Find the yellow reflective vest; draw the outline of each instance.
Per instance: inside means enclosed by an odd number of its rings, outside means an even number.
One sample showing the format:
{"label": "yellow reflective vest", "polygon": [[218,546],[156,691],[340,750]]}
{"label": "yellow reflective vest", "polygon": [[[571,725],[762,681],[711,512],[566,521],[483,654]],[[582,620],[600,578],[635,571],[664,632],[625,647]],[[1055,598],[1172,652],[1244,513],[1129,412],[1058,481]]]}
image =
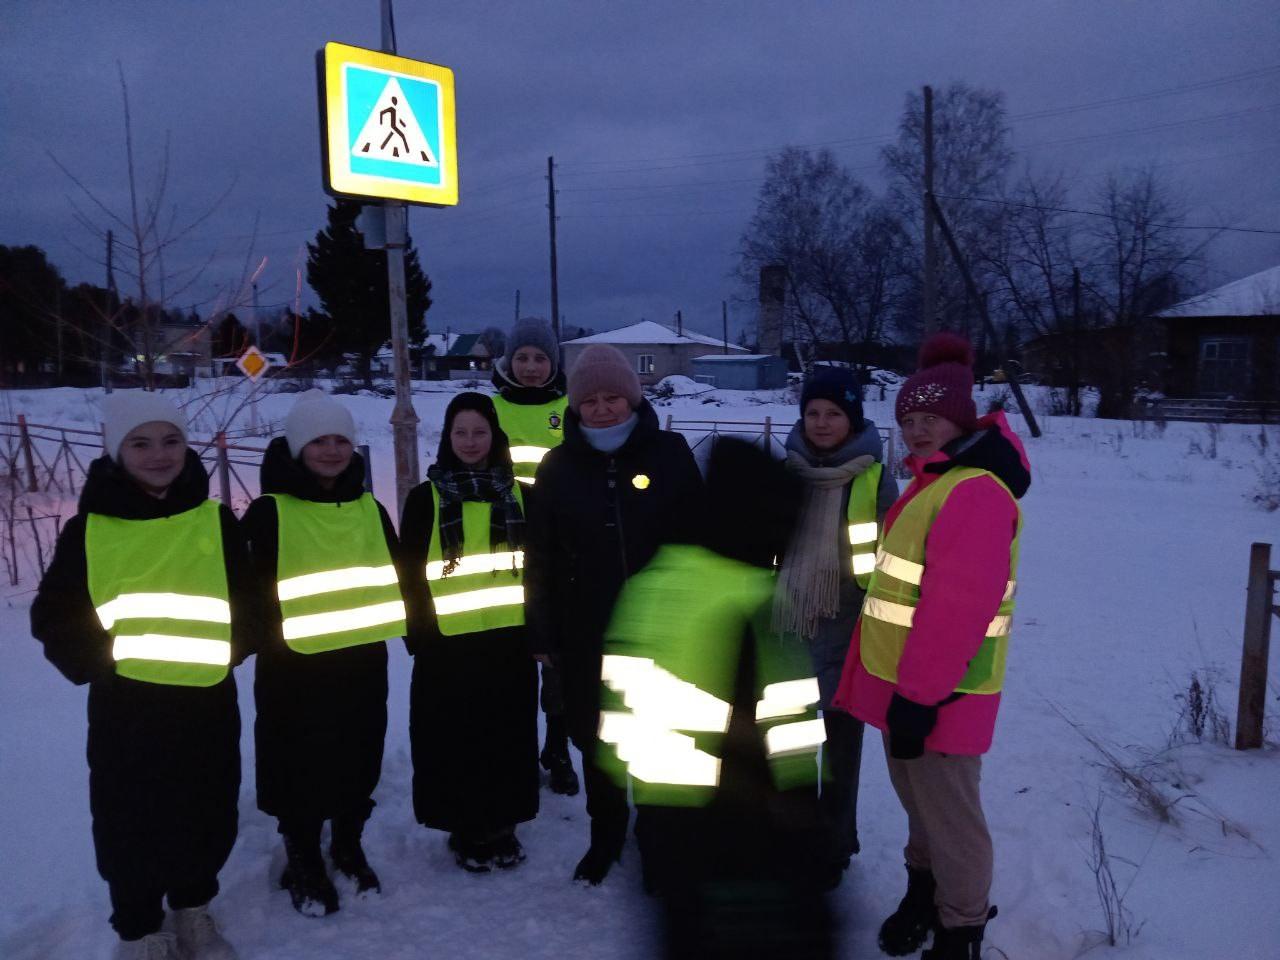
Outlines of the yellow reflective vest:
{"label": "yellow reflective vest", "polygon": [[852,570],[857,586],[865,592],[869,585],[874,566],[879,533],[877,510],[878,491],[883,469],[882,464],[876,462],[854,478],[851,484],[847,510],[848,536],[852,551]]}
{"label": "yellow reflective vest", "polygon": [[[452,571],[447,571],[439,532],[440,526],[441,502],[437,487],[431,485],[434,516],[425,574],[440,632],[447,636],[473,633],[524,624],[523,550],[493,550],[490,543],[490,503],[465,501],[462,506],[463,534],[463,555]],[[524,505],[521,491],[517,485],[514,493],[523,510]]]}
{"label": "yellow reflective vest", "polygon": [[[989,471],[966,466],[950,469],[922,490],[905,506],[885,536],[877,555],[876,566],[861,613],[860,655],[864,668],[871,674],[889,682],[897,683],[897,669],[913,622],[925,569],[926,545],[929,530],[950,494],[963,482],[980,477],[990,477],[1015,500],[1005,484]],[[970,694],[992,694],[1002,690],[1014,604],[1022,515],[1018,507],[1018,526],[1010,549],[1009,578],[997,614],[990,622],[980,648],[955,691]]]}
{"label": "yellow reflective vest", "polygon": [[278,556],[276,588],[282,615],[282,634],[287,645],[297,653],[312,654],[386,640],[406,633],[404,603],[376,501],[367,492],[358,499],[337,504],[313,502],[285,494],[270,494],[276,503]]}
{"label": "yellow reflective vest", "polygon": [[537,466],[548,450],[562,443],[564,418],[568,403],[566,396],[546,403],[525,405],[514,403],[500,394],[492,398],[502,429],[508,436],[513,467],[516,478],[522,484],[533,484]]}
{"label": "yellow reflective vest", "polygon": [[775,578],[772,572],[736,561],[694,545],[667,545],[623,588],[606,635],[603,660],[600,764],[620,781],[629,773],[636,803],[667,806],[703,806],[713,798],[720,779],[722,741],[729,725],[742,639],[749,628],[756,639],[757,695],[753,716],[763,736],[775,787],[787,789],[817,784],[817,752],[825,737],[822,721],[817,717],[818,685],[804,646],[778,639],[768,627]]}
{"label": "yellow reflective vest", "polygon": [[218,503],[209,500],[194,508],[168,517],[134,521],[90,512],[86,522],[85,543],[89,593],[102,627],[112,636],[112,654],[117,674],[134,680],[171,685],[204,687],[216,685],[228,675],[231,658],[231,615]]}

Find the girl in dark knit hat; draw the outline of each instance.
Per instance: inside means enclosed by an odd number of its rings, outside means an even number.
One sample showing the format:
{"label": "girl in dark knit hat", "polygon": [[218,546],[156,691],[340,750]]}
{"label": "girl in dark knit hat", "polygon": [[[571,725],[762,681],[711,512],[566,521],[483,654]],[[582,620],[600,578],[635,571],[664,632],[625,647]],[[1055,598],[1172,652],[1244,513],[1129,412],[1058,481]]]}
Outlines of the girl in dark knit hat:
{"label": "girl in dark knit hat", "polygon": [[801,637],[810,655],[820,688],[826,742],[823,752],[824,780],[821,800],[828,841],[825,883],[838,885],[852,855],[858,852],[857,803],[864,725],[831,705],[872,570],[879,524],[898,493],[891,471],[883,466],[882,444],[875,424],[864,417],[860,385],[849,369],[825,367],[816,369],[803,383],[800,416],[786,440],[787,469],[802,481],[798,523],[781,561],[774,610],[774,627],[780,634]]}
{"label": "girl in dark knit hat", "polygon": [[406,599],[409,610],[408,648],[414,659],[410,706],[414,813],[424,826],[449,832],[449,845],[459,866],[476,873],[516,866],[526,858],[515,832],[516,824],[533,819],[538,810],[537,673],[525,639],[523,579],[525,535],[524,497],[513,473],[509,448],[490,397],[471,392],[460,394],[449,404],[435,463],[428,469],[428,480],[408,494],[401,526],[402,557],[409,576]]}
{"label": "girl in dark knit hat", "polygon": [[978,419],[972,396],[972,351],[967,341],[953,334],[938,334],[922,346],[919,371],[902,385],[895,411],[908,449],[913,481],[888,513],[872,578],[834,704],[884,731],[890,778],[908,817],[907,894],[880,930],[880,948],[892,955],[913,954],[936,929],[928,960],[977,960],[986,923],[995,913],[988,900],[992,876],[992,846],[980,799],[981,756],[989,749],[1000,699],[1013,610],[1022,517],[1018,502],[1031,482],[1024,450],[1000,412]]}

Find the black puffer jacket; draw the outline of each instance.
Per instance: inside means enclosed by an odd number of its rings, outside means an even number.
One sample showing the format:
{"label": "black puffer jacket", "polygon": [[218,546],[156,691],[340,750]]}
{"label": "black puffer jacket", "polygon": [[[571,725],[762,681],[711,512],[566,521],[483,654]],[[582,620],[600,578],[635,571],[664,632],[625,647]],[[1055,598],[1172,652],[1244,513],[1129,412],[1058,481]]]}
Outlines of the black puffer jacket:
{"label": "black puffer jacket", "polygon": [[698,541],[704,487],[692,454],[682,434],[661,431],[656,414],[647,401],[641,401],[638,424],[624,445],[612,455],[595,450],[586,441],[578,415],[571,410],[566,415],[564,442],[541,461],[536,474],[537,508],[530,511],[525,579],[526,615],[535,652],[552,654],[564,674],[571,726],[577,727],[576,740],[592,726],[591,704],[597,705],[603,635],[615,601],[627,577],[647,564],[662,543]]}
{"label": "black puffer jacket", "polygon": [[[278,518],[275,499],[266,495],[254,501],[241,522],[249,543],[254,575],[267,616],[255,674],[256,721],[255,732],[258,807],[284,820],[321,820],[343,815],[366,816],[372,807],[370,796],[379,781],[387,720],[387,655],[385,643],[372,643],[316,654],[297,654],[283,641],[281,612],[276,593],[278,550]],[[276,438],[269,446],[261,467],[262,494],[280,493],[339,509],[363,495],[364,462],[358,453],[330,490],[324,490],[310,472],[291,456],[285,438]],[[398,561],[398,541],[389,516],[379,503],[382,526],[393,560]],[[342,544],[334,544],[335,565],[342,564]]]}
{"label": "black puffer jacket", "polygon": [[[62,530],[52,562],[43,579],[31,612],[32,633],[43,644],[46,657],[74,684],[89,683],[87,756],[90,770],[90,802],[99,871],[108,882],[165,890],[206,882],[220,870],[235,840],[240,779],[239,722],[235,682],[231,675],[212,687],[188,687],[137,681],[115,675],[110,635],[102,629],[89,594],[85,542],[87,515],[93,513],[134,520],[160,519],[193,509],[208,499],[208,478],[197,455],[189,450],[183,471],[162,500],[146,494],[107,456],[92,462],[76,514]],[[243,539],[233,514],[225,506],[220,509],[223,549],[230,593],[233,667],[255,650],[260,616]]]}

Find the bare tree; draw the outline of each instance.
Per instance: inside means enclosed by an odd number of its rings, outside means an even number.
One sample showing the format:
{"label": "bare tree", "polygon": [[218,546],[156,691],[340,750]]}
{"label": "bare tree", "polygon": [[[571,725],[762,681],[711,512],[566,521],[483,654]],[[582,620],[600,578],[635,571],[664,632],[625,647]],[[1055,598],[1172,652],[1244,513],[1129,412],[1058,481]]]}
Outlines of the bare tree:
{"label": "bare tree", "polygon": [[868,189],[837,162],[829,150],[811,151],[788,147],[768,161],[765,181],[758,198],[756,212],[740,239],[736,275],[746,285],[753,288],[762,265],[782,263],[787,270],[787,305],[798,340],[841,344],[846,360],[867,359],[867,348],[882,341],[887,321],[899,298],[906,236],[895,212],[883,202],[876,201]]}
{"label": "bare tree", "polygon": [[1128,417],[1137,387],[1155,373],[1150,356],[1158,350],[1152,318],[1160,310],[1180,300],[1202,263],[1203,253],[1213,234],[1193,245],[1182,227],[1185,221],[1185,202],[1157,177],[1152,167],[1109,174],[1097,192],[1097,209],[1103,215],[1090,220],[1090,268],[1085,274],[1085,285],[1098,316],[1098,325],[1111,331],[1109,349],[1103,350],[1098,385],[1100,392],[1098,417]]}
{"label": "bare tree", "polygon": [[[975,88],[963,82],[952,82],[934,95],[934,191],[961,248],[974,265],[980,267],[984,256],[999,240],[1000,212],[972,198],[998,196],[1013,160],[1002,92]],[[888,181],[888,200],[907,228],[911,269],[910,297],[905,300],[896,322],[901,332],[913,339],[919,337],[923,322],[920,299],[923,240],[922,203],[924,155],[924,106],[922,94],[913,90],[907,96],[896,143],[882,149],[882,159]],[[965,286],[957,266],[943,254],[939,257],[937,311],[944,327],[974,335],[977,321],[966,308]],[[980,288],[987,288],[986,277],[975,277]]]}
{"label": "bare tree", "polygon": [[[154,182],[149,189],[141,187],[135,152],[133,121],[127,84],[121,63],[116,62],[123,104],[128,202],[126,209],[114,210],[49,151],[48,156],[71,181],[88,203],[87,209],[71,200],[75,219],[105,250],[109,232],[122,255],[111,264],[128,281],[124,300],[103,316],[102,339],[109,342],[122,337],[135,360],[137,371],[147,389],[154,388],[156,360],[169,345],[158,341],[157,330],[167,303],[187,291],[199,280],[210,261],[171,270],[164,261],[174,245],[184,240],[210,218],[233,188],[234,180],[221,195],[196,216],[180,221],[177,207],[167,200],[170,171],[169,136],[166,132],[157,163]],[[106,267],[106,257],[81,251],[84,256]]]}

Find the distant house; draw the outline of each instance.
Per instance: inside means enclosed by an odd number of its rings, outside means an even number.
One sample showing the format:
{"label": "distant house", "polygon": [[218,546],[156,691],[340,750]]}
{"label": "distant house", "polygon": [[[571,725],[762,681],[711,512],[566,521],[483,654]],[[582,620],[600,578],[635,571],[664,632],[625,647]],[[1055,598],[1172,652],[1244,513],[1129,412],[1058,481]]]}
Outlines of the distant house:
{"label": "distant house", "polygon": [[178,319],[167,319],[155,326],[153,336],[156,345],[154,369],[156,373],[189,377],[188,378],[213,376],[211,325],[207,322],[196,318],[184,318]]}
{"label": "distant house", "polygon": [[711,347],[731,354],[746,355],[750,353],[744,348],[730,343],[726,351],[722,340],[687,331],[680,332],[652,321],[641,321],[625,327],[568,341],[563,344],[566,371],[571,370],[582,350],[591,344],[602,343],[617,347],[628,359],[643,385],[653,385],[668,376],[677,375],[693,377],[693,359],[709,354]]}
{"label": "distant house", "polygon": [[1253,401],[1280,401],[1280,265],[1214,289],[1173,306],[1156,315],[1166,330],[1167,355],[1164,392],[1171,397],[1217,398]]}
{"label": "distant house", "polygon": [[787,385],[787,361],[779,356],[748,354],[709,354],[693,358],[692,367],[694,379],[720,389],[745,390],[778,389]]}
{"label": "distant house", "polygon": [[418,367],[424,379],[486,379],[492,369],[493,359],[482,342],[480,333],[453,333],[446,330],[446,334],[430,334],[414,352]]}

